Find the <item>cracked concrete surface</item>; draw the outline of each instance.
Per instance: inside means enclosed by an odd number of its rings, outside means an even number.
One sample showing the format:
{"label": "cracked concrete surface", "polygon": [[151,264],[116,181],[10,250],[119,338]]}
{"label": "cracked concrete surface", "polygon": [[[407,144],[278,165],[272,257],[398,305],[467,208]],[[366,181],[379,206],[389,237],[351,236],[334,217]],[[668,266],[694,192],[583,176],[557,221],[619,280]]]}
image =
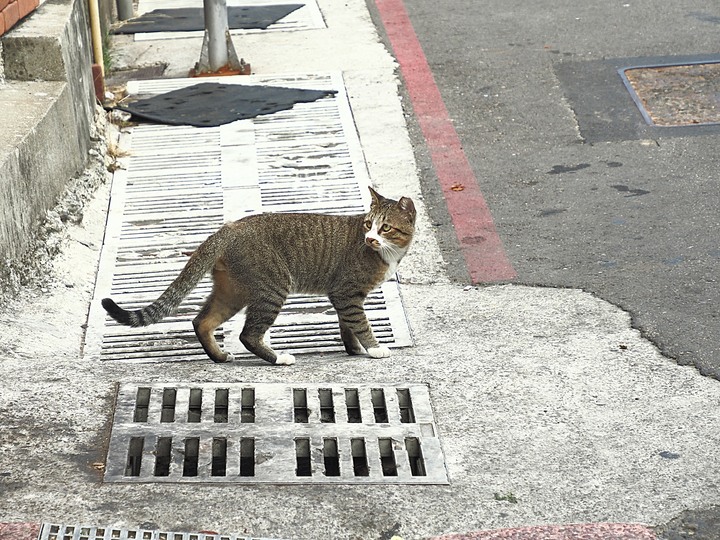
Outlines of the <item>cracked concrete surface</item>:
{"label": "cracked concrete surface", "polygon": [[[657,524],[719,495],[720,485],[706,472],[718,469],[720,386],[691,368],[675,365],[632,328],[628,313],[584,291],[520,286],[467,287],[449,281],[423,202],[390,57],[378,41],[362,2],[353,1],[344,6],[320,2],[329,24],[351,24],[359,29],[352,53],[332,60],[342,68],[370,174],[381,192],[413,195],[421,211],[418,237],[400,268],[401,290],[416,344],[385,359],[352,358],[343,354],[299,355],[297,365],[281,369],[246,358],[224,366],[205,361],[178,365],[95,362],[82,356],[84,331],[103,234],[110,186],[100,186],[81,223],[68,229],[63,251],[54,263],[52,284],[44,290],[27,290],[0,313],[0,501],[0,521],[72,522],[137,527],[144,523],[172,531],[205,529],[277,538],[419,538],[453,532],[529,525],[608,521]],[[141,485],[103,484],[101,479],[117,381],[182,381],[277,382],[428,382],[451,484],[447,486],[343,486]],[[271,61],[271,47],[309,37],[296,35],[263,41],[253,37],[242,42],[253,54],[253,67]],[[303,64],[304,51],[315,44],[298,48],[294,70],[316,67]],[[291,58],[279,68],[290,69]]]}

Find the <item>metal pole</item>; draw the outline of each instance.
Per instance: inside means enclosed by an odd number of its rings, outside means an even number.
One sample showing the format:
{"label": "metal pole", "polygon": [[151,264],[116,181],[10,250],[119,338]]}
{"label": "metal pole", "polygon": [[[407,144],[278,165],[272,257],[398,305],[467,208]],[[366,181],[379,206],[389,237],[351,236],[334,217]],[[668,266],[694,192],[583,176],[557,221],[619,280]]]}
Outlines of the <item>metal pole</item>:
{"label": "metal pole", "polygon": [[228,55],[227,34],[229,30],[228,21],[226,0],[203,0],[204,8],[205,25],[207,42],[208,62],[210,71],[214,72],[227,65],[229,61]]}
{"label": "metal pole", "polygon": [[250,65],[237,57],[230,35],[226,0],[203,0],[204,19],[205,29],[203,43],[199,60],[191,71],[191,76],[198,76],[216,73],[223,71],[226,75],[233,71],[237,74],[250,74]]}
{"label": "metal pole", "polygon": [[118,15],[118,19],[122,21],[129,19],[133,17],[133,0],[116,0],[117,11]]}

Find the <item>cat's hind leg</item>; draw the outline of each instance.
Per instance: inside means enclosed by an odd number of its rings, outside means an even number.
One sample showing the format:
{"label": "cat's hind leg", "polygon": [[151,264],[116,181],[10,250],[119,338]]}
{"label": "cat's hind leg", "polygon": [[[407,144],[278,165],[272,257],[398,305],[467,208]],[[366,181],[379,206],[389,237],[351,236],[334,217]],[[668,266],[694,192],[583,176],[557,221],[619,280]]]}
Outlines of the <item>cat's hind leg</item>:
{"label": "cat's hind leg", "polygon": [[295,359],[293,355],[285,353],[279,354],[266,344],[264,340],[265,335],[275,321],[287,297],[288,292],[276,290],[271,291],[265,290],[255,295],[255,299],[247,306],[245,323],[239,339],[247,349],[255,355],[272,364],[279,365],[291,365],[295,363]]}
{"label": "cat's hind leg", "polygon": [[217,363],[228,362],[234,359],[232,355],[222,350],[215,339],[214,333],[217,328],[228,320],[240,310],[223,302],[218,295],[213,292],[208,298],[200,312],[193,321],[195,332],[203,348],[210,359]]}
{"label": "cat's hind leg", "polygon": [[192,322],[195,332],[206,354],[216,363],[228,362],[234,359],[232,355],[222,350],[215,339],[215,330],[237,313],[245,306],[245,300],[231,284],[224,265],[218,264],[213,271],[213,289],[199,313]]}

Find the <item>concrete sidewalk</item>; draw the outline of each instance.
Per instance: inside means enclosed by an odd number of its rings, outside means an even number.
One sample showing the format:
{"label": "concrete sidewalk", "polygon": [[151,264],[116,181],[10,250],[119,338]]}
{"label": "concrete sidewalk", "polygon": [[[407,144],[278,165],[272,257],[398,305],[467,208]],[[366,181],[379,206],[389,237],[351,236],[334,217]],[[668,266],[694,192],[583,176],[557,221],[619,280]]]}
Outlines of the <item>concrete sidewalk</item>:
{"label": "concrete sidewalk", "polygon": [[[341,72],[370,177],[382,194],[413,197],[419,209],[418,237],[400,268],[400,287],[415,346],[396,350],[391,358],[373,360],[336,353],[300,355],[295,366],[277,369],[245,358],[227,366],[201,362],[134,364],[100,361],[83,355],[88,308],[92,299],[111,189],[103,185],[85,211],[85,220],[68,232],[66,248],[54,266],[55,284],[42,294],[30,291],[0,314],[0,451],[0,523],[58,523],[137,530],[204,531],[268,538],[454,538],[575,539],[585,538],[654,539],[653,526],[666,523],[685,510],[718,498],[720,487],[707,472],[718,469],[720,390],[715,382],[666,359],[632,327],[627,313],[583,291],[515,286],[469,287],[448,281],[433,228],[424,207],[392,57],[382,45],[362,0],[318,1],[325,28],[247,34],[233,38],[237,52],[261,75]],[[171,381],[237,383],[336,384],[427,383],[450,484],[444,485],[287,485],[102,483],[102,477],[118,382],[146,384]],[[167,64],[166,77],[184,77],[200,56],[199,37],[140,41],[122,35],[114,38],[112,54],[119,69]],[[22,539],[13,529],[0,527],[0,538]]]}

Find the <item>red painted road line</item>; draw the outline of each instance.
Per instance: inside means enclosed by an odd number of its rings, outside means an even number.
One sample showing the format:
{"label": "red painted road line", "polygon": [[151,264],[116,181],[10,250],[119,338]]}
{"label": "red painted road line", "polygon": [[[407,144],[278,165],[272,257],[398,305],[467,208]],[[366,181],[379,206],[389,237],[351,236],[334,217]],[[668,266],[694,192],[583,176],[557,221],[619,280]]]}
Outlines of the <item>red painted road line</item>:
{"label": "red painted road line", "polygon": [[526,527],[480,531],[464,534],[452,534],[431,539],[432,540],[657,540],[657,537],[651,528],[637,524],[619,524],[598,523],[594,524],[579,524],[571,525]]}
{"label": "red painted road line", "polygon": [[40,533],[41,525],[36,523],[0,523],[0,540],[36,540]]}
{"label": "red painted road line", "polygon": [[508,281],[518,276],[510,263],[494,224],[492,217],[447,111],[423,51],[407,14],[402,0],[375,0],[387,34],[399,65],[417,118],[430,152],[431,158],[473,283]]}

